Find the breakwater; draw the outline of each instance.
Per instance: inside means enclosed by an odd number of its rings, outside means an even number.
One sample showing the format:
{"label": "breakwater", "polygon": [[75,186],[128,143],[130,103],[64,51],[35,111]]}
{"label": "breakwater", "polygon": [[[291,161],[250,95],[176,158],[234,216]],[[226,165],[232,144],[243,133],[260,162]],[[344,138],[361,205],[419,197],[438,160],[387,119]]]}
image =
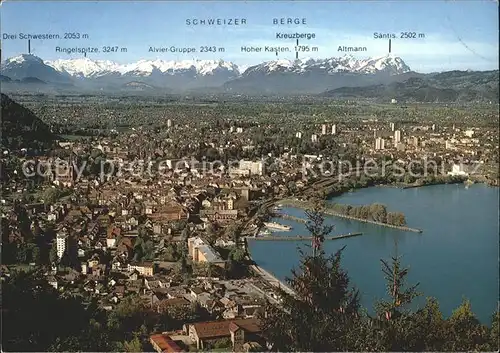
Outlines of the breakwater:
{"label": "breakwater", "polygon": [[[293,241],[312,240],[312,236],[304,236],[298,235],[300,236],[274,236],[252,237],[248,237],[248,239],[250,239],[258,241]],[[359,232],[357,233],[352,233],[335,236],[327,236],[326,235],[325,240],[333,240],[346,238],[363,235],[361,234],[363,233]]]}
{"label": "breakwater", "polygon": [[[405,226],[399,226],[381,222],[345,215],[328,209],[321,211],[326,215],[344,218],[361,222],[373,224],[391,228],[406,231],[421,233],[424,231],[417,228],[413,228]],[[300,208],[305,209],[312,209],[313,205],[307,201],[303,201],[287,199],[284,199],[279,201],[280,204],[284,206],[288,206]]]}
{"label": "breakwater", "polygon": [[282,213],[273,213],[272,216],[278,218],[286,219],[294,221],[300,223],[306,224],[307,222],[307,220],[303,218],[297,217],[290,215]]}

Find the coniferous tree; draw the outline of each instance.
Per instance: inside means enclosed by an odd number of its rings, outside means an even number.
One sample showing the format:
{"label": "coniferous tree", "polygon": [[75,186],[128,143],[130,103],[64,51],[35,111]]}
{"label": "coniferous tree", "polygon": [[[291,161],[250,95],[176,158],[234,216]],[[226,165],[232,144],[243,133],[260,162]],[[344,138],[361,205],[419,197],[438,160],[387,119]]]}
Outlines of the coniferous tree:
{"label": "coniferous tree", "polygon": [[420,334],[422,338],[420,342],[419,350],[428,351],[444,351],[444,345],[447,339],[447,327],[446,322],[440,310],[438,301],[434,298],[426,298],[426,305],[415,314],[415,318],[416,324],[420,331]]}
{"label": "coniferous tree", "polygon": [[325,236],[329,235],[333,231],[334,227],[333,225],[324,225],[324,216],[323,214],[324,206],[318,199],[314,203],[314,207],[310,210],[306,210],[306,215],[308,220],[306,224],[306,228],[312,236],[312,240],[313,256],[320,248],[325,239]]}
{"label": "coniferous tree", "polygon": [[461,305],[456,309],[452,313],[448,320],[449,332],[444,350],[449,351],[483,351],[488,350],[488,331],[486,327],[479,322],[472,310],[470,302],[468,300],[464,299]]}
{"label": "coniferous tree", "polygon": [[313,254],[300,251],[301,257],[299,271],[292,270],[292,278],[287,278],[288,285],[294,291],[293,295],[280,289],[281,305],[270,305],[266,308],[267,314],[262,319],[262,328],[267,341],[271,343],[273,349],[281,351],[340,351],[347,350],[349,332],[357,319],[359,307],[359,296],[358,291],[350,287],[350,281],[347,274],[340,265],[343,248],[337,251],[334,255],[327,257],[321,247],[325,237],[331,232],[332,227],[324,224],[324,218],[320,205],[316,205],[313,210],[308,212],[309,221],[307,226],[313,238]]}
{"label": "coniferous tree", "polygon": [[387,293],[389,298],[376,303],[376,310],[377,316],[375,320],[379,329],[381,334],[379,340],[383,350],[390,351],[399,351],[418,350],[421,344],[421,337],[412,311],[409,307],[413,300],[421,294],[416,290],[419,284],[407,286],[405,281],[410,270],[402,266],[401,261],[401,256],[398,256],[396,250],[396,255],[392,256],[390,263],[381,259],[382,267],[382,271],[386,280]]}
{"label": "coniferous tree", "polygon": [[396,255],[391,258],[391,264],[384,260],[381,260],[382,266],[382,271],[385,275],[387,292],[390,300],[382,301],[377,304],[379,311],[383,312],[388,320],[399,317],[408,311],[407,307],[414,299],[421,294],[417,290],[418,284],[406,287],[406,278],[409,272],[409,268],[402,267],[401,260],[401,256]]}
{"label": "coniferous tree", "polygon": [[490,345],[489,350],[492,351],[499,351],[500,349],[500,334],[499,330],[500,322],[500,312],[497,308],[497,310],[492,316],[492,322],[490,332]]}

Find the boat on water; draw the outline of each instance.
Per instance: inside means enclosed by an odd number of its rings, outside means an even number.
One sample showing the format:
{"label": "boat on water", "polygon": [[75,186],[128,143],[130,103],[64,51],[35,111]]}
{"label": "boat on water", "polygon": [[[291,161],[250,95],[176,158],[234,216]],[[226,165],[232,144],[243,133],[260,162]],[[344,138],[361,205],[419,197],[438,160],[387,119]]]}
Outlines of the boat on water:
{"label": "boat on water", "polygon": [[264,226],[269,229],[272,230],[286,231],[290,231],[292,228],[291,226],[285,225],[279,223],[273,222],[264,222]]}
{"label": "boat on water", "polygon": [[256,237],[260,237],[271,236],[272,234],[271,230],[265,229],[257,233]]}

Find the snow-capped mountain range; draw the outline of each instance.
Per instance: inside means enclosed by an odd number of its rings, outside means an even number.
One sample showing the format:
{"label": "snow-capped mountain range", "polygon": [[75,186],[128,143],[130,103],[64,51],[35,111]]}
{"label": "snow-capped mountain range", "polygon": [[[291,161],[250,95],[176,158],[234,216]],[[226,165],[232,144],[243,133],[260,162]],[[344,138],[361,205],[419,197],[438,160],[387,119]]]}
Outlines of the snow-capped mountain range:
{"label": "snow-capped mountain range", "polygon": [[[37,78],[47,83],[62,83],[79,87],[107,89],[120,88],[132,82],[139,82],[154,88],[176,90],[196,89],[212,87],[233,91],[250,85],[260,89],[268,83],[267,89],[275,89],[276,81],[309,81],[314,80],[318,86],[313,91],[322,91],[346,80],[338,78],[346,76],[358,82],[360,77],[367,78],[372,84],[374,78],[386,78],[405,74],[411,71],[401,58],[389,55],[361,60],[348,55],[336,58],[318,59],[288,60],[281,59],[266,62],[246,68],[241,68],[232,62],[221,60],[184,60],[180,61],[152,60],[142,60],[128,64],[121,64],[107,60],[94,60],[89,58],[65,59],[46,61],[33,55],[24,54],[5,60],[1,66],[1,74],[10,78],[20,80],[29,77]],[[312,82],[303,85],[309,90]]]}
{"label": "snow-capped mountain range", "polygon": [[267,62],[251,67],[246,70],[245,74],[250,74],[253,72],[260,72],[271,73],[276,71],[297,73],[298,74],[309,72],[315,70],[324,72],[325,74],[348,73],[369,74],[373,74],[378,72],[387,71],[392,74],[402,74],[411,71],[409,67],[405,64],[401,58],[389,55],[375,58],[365,59],[357,59],[350,55],[346,55],[342,57],[323,59],[286,60],[276,60]]}
{"label": "snow-capped mountain range", "polygon": [[232,63],[221,60],[217,61],[213,60],[189,60],[175,61],[153,60],[142,60],[129,64],[118,64],[112,61],[98,60],[92,60],[88,58],[80,59],[61,59],[53,61],[46,61],[45,64],[52,67],[60,72],[64,72],[76,77],[95,78],[112,74],[127,75],[132,75],[142,77],[151,75],[155,71],[165,74],[173,75],[180,72],[192,71],[199,75],[213,75],[219,71],[233,72],[237,75],[240,73],[238,67]]}

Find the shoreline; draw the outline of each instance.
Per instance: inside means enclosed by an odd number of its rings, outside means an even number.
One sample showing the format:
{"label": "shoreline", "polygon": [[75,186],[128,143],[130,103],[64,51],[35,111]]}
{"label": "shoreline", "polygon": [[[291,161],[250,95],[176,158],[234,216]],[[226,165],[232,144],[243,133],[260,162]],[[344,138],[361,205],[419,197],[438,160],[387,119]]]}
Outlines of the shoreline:
{"label": "shoreline", "polygon": [[[422,187],[438,185],[461,184],[467,185],[467,180],[472,180],[470,178],[462,181],[454,181],[450,182],[442,181],[433,183],[425,184],[416,184],[394,183],[382,183],[357,187],[352,188],[340,191],[331,192],[326,194],[326,199],[329,199],[343,195],[345,193],[352,192],[363,189],[373,187],[383,187],[403,189],[418,188]],[[500,183],[499,185],[492,184],[487,181],[489,180],[479,179],[472,179],[473,183],[470,185],[477,184],[483,184],[490,187],[500,187]],[[302,192],[306,193],[314,188],[312,186],[307,188]]]}
{"label": "shoreline", "polygon": [[252,258],[249,250],[247,240],[245,236],[244,243],[244,248],[247,259],[253,263],[250,266],[251,270],[264,281],[270,285],[270,286],[278,288],[283,290],[291,295],[295,295],[295,293],[287,284],[280,280],[273,274],[263,268],[256,263]]}
{"label": "shoreline", "polygon": [[[372,187],[384,187],[391,188],[406,189],[426,187],[432,186],[445,185],[480,185],[484,185],[488,187],[499,188],[500,185],[491,184],[487,181],[483,180],[472,180],[470,183],[468,178],[462,182],[452,182],[448,183],[444,182],[439,183],[421,184],[377,184]],[[360,190],[364,188],[359,188],[357,189],[353,189],[353,191]],[[335,197],[341,195],[336,195]]]}
{"label": "shoreline", "polygon": [[[330,210],[325,210],[321,212],[326,215],[357,221],[372,224],[391,228],[403,231],[406,231],[418,233],[422,233],[423,231],[422,229],[414,228],[406,226],[400,226],[364,219],[350,216],[341,214]],[[305,201],[297,201],[289,199],[285,199],[277,201],[282,205],[306,210],[311,208],[309,202]]]}
{"label": "shoreline", "polygon": [[[280,288],[289,293],[293,293],[293,290],[286,284],[274,275],[257,264],[252,258],[248,246],[246,236],[244,242],[244,249],[246,256],[246,258],[252,262],[250,268],[253,273],[274,288]],[[424,230],[409,227],[392,225],[353,217],[335,213],[327,210],[323,213],[330,216],[338,217],[371,224],[383,226],[403,231],[409,231],[418,233],[422,233]],[[281,204],[284,206],[293,207],[300,209],[306,209],[306,207],[293,205],[289,203],[303,202],[305,201],[296,201],[289,198],[285,198],[283,199],[272,199],[265,202],[269,204],[266,206],[270,208],[274,205],[275,206]],[[410,186],[409,188],[431,186],[436,185],[459,184],[465,184],[465,182],[461,182],[457,183],[448,183],[426,184]],[[388,187],[405,189],[399,185],[391,184],[377,184],[369,187]],[[489,187],[499,187],[485,182],[479,182],[477,181],[473,184],[483,184]],[[288,215],[282,218],[295,218],[295,217]],[[357,188],[350,191],[355,191],[365,188]],[[349,191],[341,192],[342,194]],[[271,297],[275,300],[277,298]]]}
{"label": "shoreline", "polygon": [[[404,189],[418,188],[423,187],[441,185],[449,185],[453,184],[458,185],[462,184],[467,186],[467,180],[464,181],[448,183],[444,182],[428,184],[411,185],[395,184],[396,183],[378,184],[364,187],[360,187],[339,192],[334,195],[330,194],[326,195],[325,201],[338,197],[346,193],[353,192],[371,187],[378,187]],[[326,210],[323,213],[330,216],[338,217],[387,227],[403,231],[407,231],[419,233],[423,233],[422,229],[405,226],[398,226],[380,222],[373,221],[341,214]],[[270,205],[267,207],[275,206],[280,204],[286,206],[286,202],[306,203],[309,201],[296,201],[291,199],[291,197],[286,197],[279,200],[269,200]],[[500,187],[500,185],[493,185],[485,181],[476,181],[469,185],[482,184],[488,187]],[[301,205],[288,204],[289,207],[293,207],[301,209],[307,209],[308,207]],[[303,223],[303,221],[295,219],[296,217],[285,215],[281,218],[289,219]],[[303,192],[308,192],[307,188]]]}

